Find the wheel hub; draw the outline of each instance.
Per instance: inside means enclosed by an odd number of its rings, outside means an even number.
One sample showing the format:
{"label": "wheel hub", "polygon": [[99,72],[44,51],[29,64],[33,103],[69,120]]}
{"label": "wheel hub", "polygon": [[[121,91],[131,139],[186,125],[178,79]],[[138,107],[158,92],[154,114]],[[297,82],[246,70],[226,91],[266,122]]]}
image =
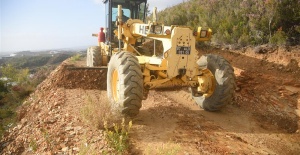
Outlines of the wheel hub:
{"label": "wheel hub", "polygon": [[215,78],[211,71],[208,69],[204,69],[200,72],[202,72],[202,75],[200,76],[198,76],[198,80],[199,86],[197,87],[197,91],[202,93],[205,98],[207,98],[211,96],[214,92],[215,91],[215,87],[216,83]]}

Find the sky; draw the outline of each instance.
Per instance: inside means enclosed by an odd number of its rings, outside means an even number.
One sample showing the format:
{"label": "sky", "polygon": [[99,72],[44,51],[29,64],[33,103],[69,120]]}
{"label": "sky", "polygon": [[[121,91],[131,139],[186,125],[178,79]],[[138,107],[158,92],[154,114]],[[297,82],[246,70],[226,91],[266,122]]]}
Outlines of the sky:
{"label": "sky", "polygon": [[[92,33],[97,33],[100,27],[105,25],[105,20],[104,15],[105,11],[104,7],[103,0],[0,0],[0,53],[8,52],[12,53],[13,52],[28,50],[34,51],[35,50],[42,50],[66,48],[73,48],[86,47],[94,45],[97,45],[97,38],[91,36]],[[148,0],[151,11],[155,5],[158,9],[158,11],[162,10],[167,7],[171,7],[184,1],[182,0]]]}

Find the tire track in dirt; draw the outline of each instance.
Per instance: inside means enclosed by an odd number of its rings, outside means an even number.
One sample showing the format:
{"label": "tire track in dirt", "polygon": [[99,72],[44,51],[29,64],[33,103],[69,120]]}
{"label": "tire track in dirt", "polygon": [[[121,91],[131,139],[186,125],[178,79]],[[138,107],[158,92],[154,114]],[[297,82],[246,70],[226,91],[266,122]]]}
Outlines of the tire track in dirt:
{"label": "tire track in dirt", "polygon": [[178,150],[177,154],[227,154],[231,153],[240,154],[292,154],[298,154],[300,149],[299,140],[299,134],[289,134],[283,131],[266,122],[264,126],[273,126],[272,128],[264,129],[255,117],[250,113],[242,109],[235,105],[229,105],[220,112],[213,113],[202,110],[189,99],[189,94],[183,90],[177,91],[154,91],[150,93],[149,98],[145,101],[138,117],[133,120],[133,129],[130,135],[132,143],[131,149],[131,153],[136,154],[159,154],[167,152],[173,149]]}
{"label": "tire track in dirt", "polygon": [[300,154],[300,144],[299,122],[300,94],[299,96],[300,80],[297,67],[292,68],[260,59],[223,51],[209,52],[222,55],[233,64],[237,78],[237,83],[238,87],[232,104],[217,112],[208,112],[195,105],[188,90],[184,88],[175,90],[150,91],[149,98],[143,102],[143,106],[138,117],[134,121],[133,130],[131,134],[131,139],[132,143],[131,150],[132,154],[160,154],[165,153],[171,150],[177,150],[177,154],[284,154]]}

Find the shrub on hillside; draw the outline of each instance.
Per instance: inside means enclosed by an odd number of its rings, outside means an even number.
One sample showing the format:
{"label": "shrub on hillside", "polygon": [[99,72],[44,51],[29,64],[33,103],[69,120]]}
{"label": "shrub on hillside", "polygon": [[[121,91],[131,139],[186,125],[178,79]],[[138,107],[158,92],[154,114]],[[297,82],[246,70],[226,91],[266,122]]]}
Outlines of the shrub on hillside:
{"label": "shrub on hillside", "polygon": [[[185,2],[163,10],[158,13],[158,21],[162,22],[166,25],[185,25],[193,27],[194,29],[199,26],[212,28],[213,32],[212,42],[219,44],[233,44],[240,43],[244,46],[249,45],[259,45],[271,42],[275,44],[286,44],[287,38],[291,44],[299,45],[300,28],[299,25],[300,21],[299,14],[299,10],[300,0],[285,0],[281,1],[273,0],[262,1],[252,0],[234,0],[236,1],[228,0],[219,1],[215,0],[190,0]],[[276,32],[278,27],[282,27],[285,32]]]}
{"label": "shrub on hillside", "polygon": [[251,41],[249,35],[245,34],[243,34],[238,40],[238,44],[244,47],[245,46],[249,45],[250,42],[251,44]]}
{"label": "shrub on hillside", "polygon": [[274,45],[285,45],[287,41],[287,37],[285,33],[285,32],[280,29],[270,38],[270,43]]}
{"label": "shrub on hillside", "polygon": [[34,90],[34,86],[30,84],[29,77],[29,70],[27,69],[17,69],[11,65],[9,64],[1,67],[0,72],[1,70],[1,74],[0,89],[0,138],[1,138],[4,131],[9,127],[15,124],[16,120],[16,110],[18,106],[22,104],[23,100]]}

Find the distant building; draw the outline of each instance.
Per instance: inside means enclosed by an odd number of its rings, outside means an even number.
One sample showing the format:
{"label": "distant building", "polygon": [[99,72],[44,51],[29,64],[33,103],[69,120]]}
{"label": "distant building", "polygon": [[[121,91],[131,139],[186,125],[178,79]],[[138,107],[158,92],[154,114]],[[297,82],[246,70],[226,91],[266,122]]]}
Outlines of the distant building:
{"label": "distant building", "polygon": [[62,52],[56,51],[50,51],[49,54],[57,54]]}
{"label": "distant building", "polygon": [[12,58],[12,56],[2,56],[2,60],[7,60]]}

